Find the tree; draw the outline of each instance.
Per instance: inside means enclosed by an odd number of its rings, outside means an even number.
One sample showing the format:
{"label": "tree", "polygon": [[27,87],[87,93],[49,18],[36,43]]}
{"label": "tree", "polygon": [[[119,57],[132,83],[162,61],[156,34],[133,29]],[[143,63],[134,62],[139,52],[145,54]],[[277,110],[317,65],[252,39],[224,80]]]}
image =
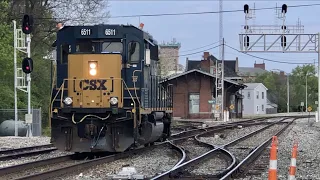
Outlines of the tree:
{"label": "tree", "polygon": [[[19,29],[22,17],[26,13],[34,16],[34,30],[32,34],[31,51],[31,57],[33,58],[35,67],[32,75],[31,87],[32,97],[32,106],[35,108],[42,107],[43,113],[43,128],[47,125],[50,94],[51,90],[51,83],[50,78],[51,66],[50,61],[44,59],[43,57],[48,55],[53,49],[51,46],[55,39],[55,27],[57,22],[60,21],[69,25],[95,24],[108,21],[109,13],[107,7],[107,0],[57,0],[53,1],[45,0],[0,0],[0,9],[2,13],[0,15],[0,51],[1,55],[0,62],[0,67],[2,70],[0,73],[0,108],[13,108],[14,104],[13,81],[14,77],[13,70],[13,44],[12,21],[13,19],[17,21],[17,25]],[[18,91],[18,108],[26,108],[27,97],[25,93]],[[21,60],[26,54],[18,54],[18,68]]]}
{"label": "tree", "polygon": [[315,101],[317,101],[318,91],[318,83],[316,75],[317,74],[316,69],[314,65],[305,65],[303,66],[297,66],[294,70],[293,68],[292,74],[290,78],[291,91],[290,96],[290,103],[292,108],[296,111],[300,111],[299,107],[301,102],[305,102],[306,96],[305,97],[306,89],[306,77],[307,77],[308,105],[309,107],[309,105],[314,109],[316,108]]}

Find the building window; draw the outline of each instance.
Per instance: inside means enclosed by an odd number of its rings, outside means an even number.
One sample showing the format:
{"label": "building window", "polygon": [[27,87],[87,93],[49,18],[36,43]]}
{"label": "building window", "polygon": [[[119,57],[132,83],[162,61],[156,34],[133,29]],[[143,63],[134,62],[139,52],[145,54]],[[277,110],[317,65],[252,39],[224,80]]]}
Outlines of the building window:
{"label": "building window", "polygon": [[248,99],[250,99],[250,93],[249,91],[247,95]]}
{"label": "building window", "polygon": [[255,106],[257,107],[257,113],[259,110],[259,106]]}
{"label": "building window", "polygon": [[256,95],[257,93],[256,98],[259,99],[259,91],[258,92],[257,90]]}
{"label": "building window", "polygon": [[189,95],[189,114],[194,113],[199,113],[199,101],[200,97],[199,93],[193,93]]}
{"label": "building window", "polygon": [[262,105],[262,111],[264,111],[264,105]]}
{"label": "building window", "polygon": [[264,92],[262,92],[262,99],[264,99]]}

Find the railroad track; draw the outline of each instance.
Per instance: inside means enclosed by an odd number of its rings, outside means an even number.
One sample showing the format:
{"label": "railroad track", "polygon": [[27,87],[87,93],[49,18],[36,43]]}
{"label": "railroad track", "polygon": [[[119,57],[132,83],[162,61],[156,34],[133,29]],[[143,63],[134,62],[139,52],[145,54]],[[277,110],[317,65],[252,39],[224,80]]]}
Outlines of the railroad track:
{"label": "railroad track", "polygon": [[[224,180],[227,179],[235,178],[239,177],[240,174],[244,174],[250,169],[250,165],[255,162],[256,159],[260,157],[259,156],[263,154],[263,153],[270,144],[272,139],[272,136],[278,136],[290,126],[294,121],[295,120],[301,118],[299,117],[294,117],[294,118],[284,126],[277,131],[271,136],[267,137],[264,141],[255,148],[240,162],[239,162],[237,166],[236,166],[231,170],[224,176],[220,179]],[[257,173],[257,171],[254,172]]]}
{"label": "railroad track", "polygon": [[4,160],[14,159],[22,157],[30,156],[39,154],[43,154],[51,152],[57,150],[52,144],[46,144],[48,145],[44,145],[28,147],[13,149],[4,150],[0,151],[0,161],[6,161]]}
{"label": "railroad track", "polygon": [[[177,146],[170,142],[163,142],[149,147],[145,147],[133,150],[126,152],[98,158],[90,160],[84,160],[76,162],[70,160],[71,155],[47,159],[8,167],[0,169],[0,179],[3,179],[3,177],[10,177],[14,174],[16,175],[20,173],[18,176],[13,176],[13,179],[50,179],[54,177],[58,177],[67,174],[74,174],[83,170],[88,169],[100,164],[109,163],[121,159],[128,158],[134,154],[139,153],[150,150],[150,148],[155,148],[159,147],[164,144],[170,144],[171,148],[172,148],[179,152],[181,157],[179,161],[173,166],[171,170],[180,168],[180,166],[193,160],[197,160],[199,164],[202,160],[203,162],[203,157],[211,157],[216,158],[215,162],[220,162],[225,161],[226,166],[222,172],[220,168],[215,170],[218,176],[221,177],[225,172],[229,172],[236,164],[236,159],[231,153],[224,149],[218,148],[212,149],[214,146],[206,144],[207,147],[211,146],[211,150],[206,153],[196,157],[187,158],[186,153],[183,149]],[[172,142],[178,142],[191,137],[193,138],[198,135],[210,132],[222,131],[229,128],[233,128],[237,126],[251,126],[263,123],[266,124],[271,124],[261,121],[269,118],[260,118],[255,120],[250,120],[238,122],[234,122],[223,125],[218,125],[213,127],[189,130],[183,132],[172,136],[171,139]],[[200,172],[195,169],[190,169],[191,174],[206,176]],[[38,171],[33,170],[35,167],[43,167]],[[25,173],[21,174],[21,171],[25,171]],[[172,172],[168,170],[167,172]],[[50,165],[54,164],[54,166]],[[228,159],[227,161],[224,160]]]}
{"label": "railroad track", "polygon": [[73,160],[72,155],[61,156],[59,157],[41,160],[17,165],[3,168],[0,169],[0,179],[14,179],[18,180],[19,179],[23,180],[46,179],[50,179],[68,174],[68,175],[74,173],[94,167],[94,166],[106,163],[110,163],[117,160],[127,158],[137,153],[141,153],[145,151],[151,150],[154,148],[158,148],[164,145],[168,145],[175,150],[181,155],[180,159],[177,164],[185,159],[185,155],[183,150],[176,146],[168,142],[164,142],[153,146],[145,147],[122,153],[110,155],[89,160],[87,159],[78,160],[78,161]]}
{"label": "railroad track", "polygon": [[[283,122],[290,118],[286,117],[278,121],[268,123],[263,127],[257,130],[253,130],[253,131],[233,140],[228,142],[223,145],[216,145],[214,149],[184,163],[160,175],[154,177],[151,179],[169,179],[173,178],[194,179],[215,179],[224,178],[229,179],[236,173],[243,172],[243,168],[245,169],[249,166],[243,166],[250,164],[254,159],[248,157],[255,157],[259,155],[258,152],[261,153],[261,147],[267,145],[273,135],[278,135],[292,123],[294,119],[289,122]],[[225,161],[226,162],[230,161],[227,168],[225,166],[221,166],[221,169],[216,169],[211,174],[209,169],[206,170],[207,174],[196,173],[190,176],[190,172],[194,171],[195,167],[199,167],[199,164],[208,161],[209,158],[216,158],[219,153],[224,155]],[[265,132],[267,133],[260,137],[264,137],[264,141],[261,138],[259,142],[263,142],[262,144],[258,143],[255,147],[251,147],[250,149],[246,149],[241,155],[246,155],[238,158],[227,149],[231,147],[242,142],[248,139],[253,138],[258,134]],[[278,125],[283,127],[279,127],[278,130],[270,131],[270,128],[278,126]],[[212,133],[209,131],[196,136],[196,137],[200,142],[199,136],[202,136],[207,133]],[[253,152],[255,156],[251,156]],[[240,167],[239,164],[243,164]],[[250,162],[247,160],[250,159]],[[247,152],[249,155],[246,154]],[[253,123],[250,124],[253,125]]]}

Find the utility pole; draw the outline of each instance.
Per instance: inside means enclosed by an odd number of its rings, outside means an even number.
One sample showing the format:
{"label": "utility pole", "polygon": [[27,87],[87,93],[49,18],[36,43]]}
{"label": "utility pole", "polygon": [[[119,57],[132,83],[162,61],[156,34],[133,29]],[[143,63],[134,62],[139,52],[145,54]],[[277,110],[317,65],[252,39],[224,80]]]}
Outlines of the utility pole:
{"label": "utility pole", "polygon": [[305,99],[306,97],[305,101],[306,101],[305,105],[306,109],[305,112],[308,112],[307,108],[308,110],[308,101],[307,103],[308,99],[307,101],[308,97],[307,86],[307,79],[308,71],[306,74],[306,79],[305,77],[306,83],[306,88],[305,92],[306,90],[305,95],[306,96]]}
{"label": "utility pole", "polygon": [[225,107],[223,106],[225,106],[224,101],[225,97],[224,99],[224,43],[225,45],[224,41],[224,37],[222,40],[222,82],[221,80],[222,86],[222,90],[221,88],[222,94],[221,92],[222,96],[221,94],[222,101],[221,105],[222,109],[222,118],[224,118],[224,111]]}
{"label": "utility pole", "polygon": [[290,100],[289,91],[290,93],[289,88],[289,73],[287,73],[287,110],[288,116],[290,111],[289,108],[289,102]]}
{"label": "utility pole", "polygon": [[219,103],[220,107],[221,118],[223,121],[224,117],[224,92],[223,94],[224,88],[224,80],[223,82],[224,74],[223,56],[223,48],[224,44],[223,39],[223,12],[222,14],[223,8],[223,0],[219,0],[219,34],[220,49],[219,54],[219,58],[222,62],[221,69],[222,74],[221,81],[221,102]]}
{"label": "utility pole", "polygon": [[[283,4],[280,10],[276,8],[276,14],[278,18],[283,20],[283,25],[281,26],[264,25],[254,26],[246,24],[242,29],[245,29],[245,32],[239,34],[240,42],[240,52],[251,53],[257,52],[276,53],[318,53],[318,73],[320,73],[320,33],[304,33],[304,29],[300,22],[296,25],[285,25],[285,22],[287,10],[287,5]],[[318,110],[317,108],[318,119],[320,116],[320,78],[318,74]],[[244,7],[245,14],[247,18],[248,12],[248,7],[247,3]],[[255,39],[250,41],[249,37]],[[316,123],[320,120],[316,119]]]}

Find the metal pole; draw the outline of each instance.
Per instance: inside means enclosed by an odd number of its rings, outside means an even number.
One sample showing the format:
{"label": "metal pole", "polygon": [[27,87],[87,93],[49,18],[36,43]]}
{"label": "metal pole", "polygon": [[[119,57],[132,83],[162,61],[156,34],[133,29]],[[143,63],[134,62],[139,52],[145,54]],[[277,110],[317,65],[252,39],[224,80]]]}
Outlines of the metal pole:
{"label": "metal pole", "polygon": [[[28,85],[27,85],[28,101],[28,115],[32,114],[31,113],[31,78],[30,74],[27,74],[27,81]],[[29,33],[27,36],[27,57],[31,58],[31,37]],[[29,137],[32,136],[31,129],[31,124],[28,124],[28,133],[29,131],[28,135]]]}
{"label": "metal pole", "polygon": [[13,20],[14,32],[14,108],[15,124],[15,136],[18,136],[18,119],[17,98],[17,54],[16,50],[17,46],[17,35],[16,30],[17,32],[16,26],[16,22],[17,21]]}
{"label": "metal pole", "polygon": [[[318,34],[318,107],[317,111],[318,117],[319,119],[320,115],[320,107],[319,109],[320,101],[320,76],[319,78],[320,72],[320,31]],[[316,122],[318,122],[318,119],[317,120],[316,118]]]}
{"label": "metal pole", "polygon": [[290,90],[289,92],[289,75],[287,72],[287,112],[289,115],[290,110],[289,109],[290,106],[289,105],[290,98],[289,100],[290,95],[289,94]]}
{"label": "metal pole", "polygon": [[[216,67],[215,78],[216,76],[215,81],[215,98],[216,104],[215,102],[216,106],[215,104],[216,107],[218,103],[218,62],[216,58],[215,65],[216,63],[215,69]],[[218,113],[216,109],[215,108],[215,113]],[[216,119],[217,121],[217,118]]]}
{"label": "metal pole", "polygon": [[222,109],[221,107],[222,111],[222,118],[224,121],[224,37],[222,40],[222,80],[221,85],[222,83],[222,89],[221,87],[222,91],[222,104],[221,102]]}
{"label": "metal pole", "polygon": [[305,105],[306,109],[305,112],[308,112],[307,107],[308,109],[308,105],[307,98],[308,100],[307,96],[308,98],[307,87],[307,73],[306,76],[306,93],[305,91],[306,95],[305,93],[306,97],[305,96],[306,100],[305,98],[306,103]]}

